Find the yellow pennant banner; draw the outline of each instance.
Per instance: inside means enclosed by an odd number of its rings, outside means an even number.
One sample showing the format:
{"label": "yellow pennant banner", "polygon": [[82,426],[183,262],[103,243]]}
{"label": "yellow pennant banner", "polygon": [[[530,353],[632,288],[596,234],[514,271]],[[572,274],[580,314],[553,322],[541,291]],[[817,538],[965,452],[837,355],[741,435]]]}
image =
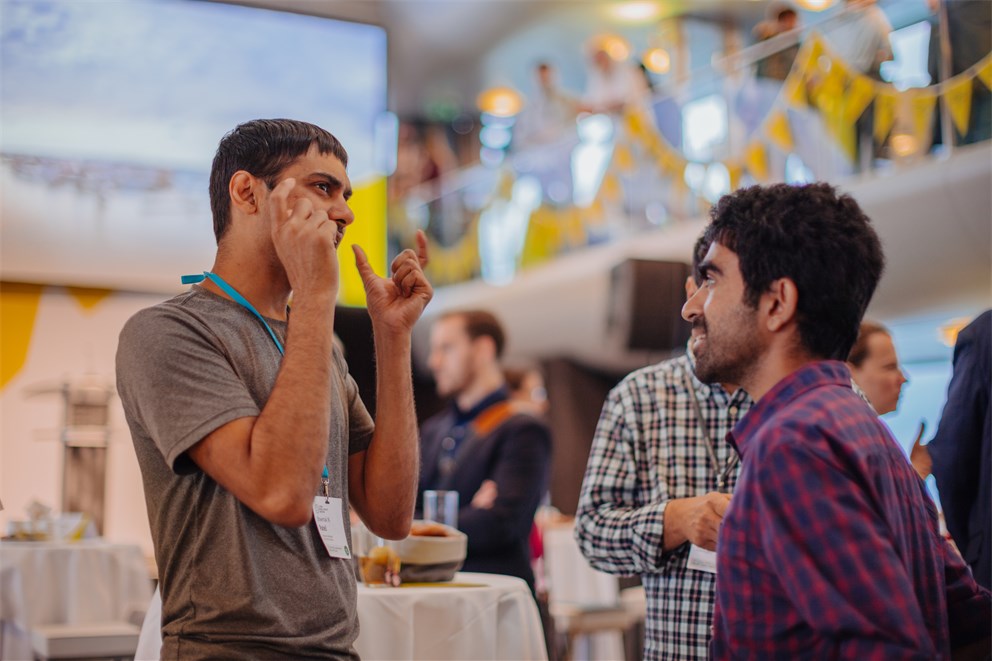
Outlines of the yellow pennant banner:
{"label": "yellow pennant banner", "polygon": [[970,123],[971,102],[974,82],[971,77],[958,77],[948,82],[947,88],[943,95],[944,102],[948,112],[958,132],[963,135],[968,131]]}
{"label": "yellow pennant banner", "polygon": [[728,171],[730,187],[731,192],[735,191],[740,187],[740,183],[744,170],[744,166],[740,163],[736,161],[725,161],[724,165]]}
{"label": "yellow pennant banner", "polygon": [[765,129],[765,133],[772,143],[782,151],[787,153],[793,151],[794,147],[794,142],[789,122],[786,113],[782,111],[778,111],[770,115],[766,123]]}
{"label": "yellow pennant banner", "polygon": [[890,131],[894,123],[898,98],[898,94],[888,91],[880,91],[875,100],[874,111],[874,127],[873,131],[876,142],[882,143]]}
{"label": "yellow pennant banner", "polygon": [[809,103],[807,97],[805,83],[805,73],[801,71],[792,73],[783,84],[783,93],[787,102],[794,107],[804,109],[808,107]]}
{"label": "yellow pennant banner", "polygon": [[843,114],[845,122],[852,124],[856,122],[871,102],[875,95],[875,87],[872,81],[868,77],[858,75],[853,78],[849,85],[845,99]]}
{"label": "yellow pennant banner", "polygon": [[936,91],[928,90],[922,90],[914,92],[910,98],[910,108],[912,120],[913,134],[919,141],[932,132],[933,113],[937,97]]}
{"label": "yellow pennant banner", "polygon": [[767,154],[764,145],[757,141],[753,141],[747,148],[745,152],[745,164],[748,170],[757,181],[766,181],[768,177],[768,165]]}
{"label": "yellow pennant banner", "polygon": [[990,55],[985,57],[983,61],[979,63],[977,70],[977,75],[979,78],[985,85],[988,89],[992,90],[992,55]]}

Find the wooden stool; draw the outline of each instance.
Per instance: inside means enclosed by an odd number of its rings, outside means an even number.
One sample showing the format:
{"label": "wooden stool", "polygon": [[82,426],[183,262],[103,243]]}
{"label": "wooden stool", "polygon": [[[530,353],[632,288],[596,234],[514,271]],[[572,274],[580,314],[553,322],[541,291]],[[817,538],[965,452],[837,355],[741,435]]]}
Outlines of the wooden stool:
{"label": "wooden stool", "polygon": [[40,625],[32,628],[30,634],[35,659],[52,660],[105,658],[130,659],[134,657],[139,635],[139,627],[126,622],[101,622],[103,623],[44,625]]}

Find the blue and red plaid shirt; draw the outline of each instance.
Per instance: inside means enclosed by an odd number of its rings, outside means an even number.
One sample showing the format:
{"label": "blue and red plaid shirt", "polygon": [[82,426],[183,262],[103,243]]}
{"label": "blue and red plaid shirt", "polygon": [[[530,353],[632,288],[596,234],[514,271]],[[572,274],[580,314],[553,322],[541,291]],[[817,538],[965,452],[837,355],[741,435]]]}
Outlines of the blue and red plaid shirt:
{"label": "blue and red plaid shirt", "polygon": [[731,432],[743,460],[739,481],[719,533],[717,587],[712,654],[713,658],[793,659],[797,658],[896,659],[947,659],[951,649],[988,636],[992,619],[992,595],[974,582],[965,564],[939,533],[936,509],[900,447],[867,404],[852,391],[849,370],[839,361],[810,362],[781,381],[760,400]]}

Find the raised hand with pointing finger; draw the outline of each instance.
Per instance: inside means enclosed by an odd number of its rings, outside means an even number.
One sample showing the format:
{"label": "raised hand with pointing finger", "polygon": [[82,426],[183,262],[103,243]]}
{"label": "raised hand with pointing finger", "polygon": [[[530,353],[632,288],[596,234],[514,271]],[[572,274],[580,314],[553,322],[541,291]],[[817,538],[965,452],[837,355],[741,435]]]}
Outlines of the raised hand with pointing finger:
{"label": "raised hand with pointing finger", "polygon": [[374,272],[363,249],[357,245],[353,246],[356,260],[356,266],[362,279],[366,294],[368,310],[374,325],[391,332],[409,332],[420,317],[424,309],[433,296],[433,290],[422,269],[429,261],[426,234],[418,230],[416,237],[418,250],[406,249],[392,261],[390,277],[381,277]]}

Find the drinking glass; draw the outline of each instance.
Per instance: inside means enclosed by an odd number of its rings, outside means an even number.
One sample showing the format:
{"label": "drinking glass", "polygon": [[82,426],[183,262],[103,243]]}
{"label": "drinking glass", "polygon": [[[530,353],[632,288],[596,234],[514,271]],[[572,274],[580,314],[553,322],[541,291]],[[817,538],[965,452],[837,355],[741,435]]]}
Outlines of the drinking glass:
{"label": "drinking glass", "polygon": [[425,490],[423,496],[423,512],[424,520],[437,522],[457,529],[457,525],[459,505],[459,495],[457,491],[451,490]]}

